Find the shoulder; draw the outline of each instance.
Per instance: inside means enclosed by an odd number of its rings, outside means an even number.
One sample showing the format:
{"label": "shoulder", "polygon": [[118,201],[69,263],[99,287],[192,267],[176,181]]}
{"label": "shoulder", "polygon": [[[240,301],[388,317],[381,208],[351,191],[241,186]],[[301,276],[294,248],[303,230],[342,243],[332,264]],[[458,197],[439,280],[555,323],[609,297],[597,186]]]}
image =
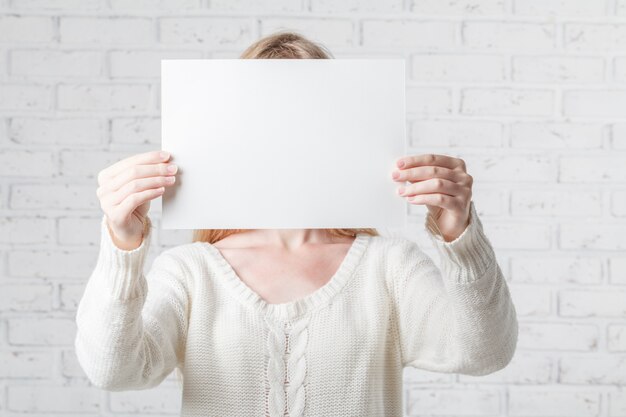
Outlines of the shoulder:
{"label": "shoulder", "polygon": [[406,280],[413,275],[416,270],[420,270],[425,273],[432,270],[436,267],[432,259],[420,246],[416,241],[400,236],[374,236],[370,238],[370,257],[373,264],[372,268],[381,273],[388,288],[394,293],[398,293]]}
{"label": "shoulder", "polygon": [[207,242],[188,242],[169,247],[161,251],[157,258],[162,258],[172,262],[176,262],[182,265],[189,265],[201,258],[207,252],[203,245],[211,245]]}
{"label": "shoulder", "polygon": [[429,257],[421,248],[418,243],[410,239],[400,236],[379,236],[369,236],[370,253],[385,263],[398,266],[405,262],[413,262],[417,260],[424,260]]}

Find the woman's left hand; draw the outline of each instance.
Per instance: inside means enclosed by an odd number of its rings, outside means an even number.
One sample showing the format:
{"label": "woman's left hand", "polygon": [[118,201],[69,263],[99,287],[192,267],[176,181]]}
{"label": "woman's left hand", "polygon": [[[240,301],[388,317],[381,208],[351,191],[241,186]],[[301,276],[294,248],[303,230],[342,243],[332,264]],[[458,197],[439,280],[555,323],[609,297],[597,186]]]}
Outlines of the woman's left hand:
{"label": "woman's left hand", "polygon": [[472,194],[473,177],[466,172],[465,162],[461,159],[444,155],[429,154],[401,157],[397,162],[398,169],[392,173],[393,180],[400,182],[409,181],[409,185],[398,187],[399,196],[408,197],[409,202],[413,204],[425,204],[447,242],[453,241],[460,236],[469,224],[470,212],[470,205]]}

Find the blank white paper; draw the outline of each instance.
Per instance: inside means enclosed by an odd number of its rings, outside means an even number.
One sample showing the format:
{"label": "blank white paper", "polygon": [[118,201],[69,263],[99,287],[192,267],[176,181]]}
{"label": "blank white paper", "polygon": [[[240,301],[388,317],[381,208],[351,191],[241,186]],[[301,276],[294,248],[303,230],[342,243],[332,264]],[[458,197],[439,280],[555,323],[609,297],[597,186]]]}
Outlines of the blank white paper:
{"label": "blank white paper", "polygon": [[162,199],[162,225],[164,229],[358,228],[405,228],[408,202],[396,192],[399,185],[391,177],[397,158],[406,155],[405,82],[405,59],[167,59],[161,61],[161,95],[162,149],[172,153],[171,161],[179,166],[176,185],[167,187]]}

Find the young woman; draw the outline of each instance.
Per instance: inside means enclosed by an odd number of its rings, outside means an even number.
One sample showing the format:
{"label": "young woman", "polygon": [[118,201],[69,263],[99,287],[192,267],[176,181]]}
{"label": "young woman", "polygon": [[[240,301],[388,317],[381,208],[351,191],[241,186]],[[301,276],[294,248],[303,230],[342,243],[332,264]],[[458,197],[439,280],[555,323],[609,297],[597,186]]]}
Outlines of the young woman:
{"label": "young woman", "polygon": [[[99,257],[78,307],[75,346],[79,362],[93,385],[110,391],[148,389],[159,384],[176,368],[183,374],[182,416],[402,416],[402,370],[405,365],[436,372],[486,375],[508,365],[517,346],[518,322],[508,288],[471,198],[472,179],[462,160],[442,155],[402,156],[391,180],[408,186],[398,195],[413,204],[427,204],[426,230],[441,256],[441,269],[411,240],[381,236],[373,229],[195,230],[194,241],[160,252],[145,277],[142,270],[151,239],[151,222],[147,215],[150,202],[175,183],[176,169],[168,154],[156,151],[126,158],[99,172],[97,192],[103,211]],[[295,33],[279,33],[256,42],[241,55],[244,59],[285,58],[326,59],[331,56],[321,47]]]}

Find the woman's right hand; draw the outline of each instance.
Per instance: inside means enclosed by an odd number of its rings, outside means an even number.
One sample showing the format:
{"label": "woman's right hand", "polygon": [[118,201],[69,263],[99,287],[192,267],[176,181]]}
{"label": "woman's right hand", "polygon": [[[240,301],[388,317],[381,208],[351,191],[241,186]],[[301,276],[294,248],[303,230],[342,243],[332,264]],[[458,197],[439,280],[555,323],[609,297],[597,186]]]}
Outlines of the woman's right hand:
{"label": "woman's right hand", "polygon": [[125,250],[131,250],[140,246],[143,240],[144,228],[151,200],[162,195],[166,186],[174,185],[177,166],[167,163],[170,157],[169,153],[162,151],[152,151],[145,153],[134,155],[119,161],[99,172],[97,194],[102,208],[107,218],[107,223],[113,241],[118,248]]}

